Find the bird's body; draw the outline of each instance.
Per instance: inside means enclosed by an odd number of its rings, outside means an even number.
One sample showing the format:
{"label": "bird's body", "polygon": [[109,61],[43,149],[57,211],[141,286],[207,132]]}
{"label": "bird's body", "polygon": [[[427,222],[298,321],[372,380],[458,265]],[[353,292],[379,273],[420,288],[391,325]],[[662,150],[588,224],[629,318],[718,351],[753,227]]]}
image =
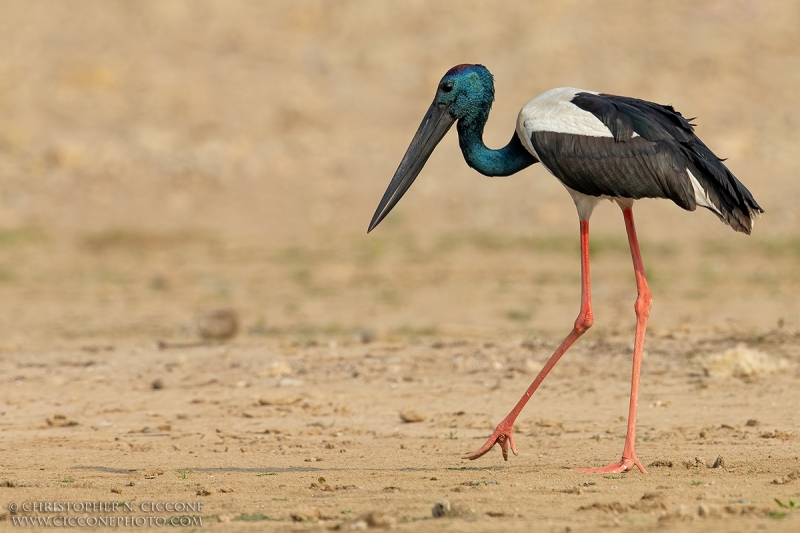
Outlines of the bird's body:
{"label": "bird's body", "polygon": [[645,198],[665,198],[690,211],[699,206],[706,207],[738,231],[750,233],[754,214],[760,209],[749,192],[694,133],[692,125],[670,106],[663,106],[642,100],[571,88],[557,88],[543,93],[523,106],[518,116],[517,134],[525,146],[570,192],[581,210],[591,209],[600,198],[616,198],[634,200]]}
{"label": "bird's body", "polygon": [[634,345],[631,397],[627,435],[621,460],[602,468],[584,469],[593,472],[623,472],[635,466],[644,471],[634,451],[639,379],[644,338],[652,297],[647,284],[633,220],[632,208],[634,201],[643,198],[664,198],[689,211],[704,206],[737,231],[750,234],[756,216],[763,212],[750,193],[694,133],[693,126],[671,107],[636,99],[571,88],[552,89],[534,98],[521,109],[511,141],[499,151],[487,148],[481,139],[494,96],[493,80],[488,70],[480,65],[460,65],[449,70],[439,84],[436,96],[399,166],[371,221],[369,232],[376,227],[406,192],[438,143],[456,120],[462,154],[470,167],[487,176],[508,176],[539,162],[567,188],[577,208],[580,225],[581,249],[581,308],[572,330],[551,357],[517,404],[481,448],[465,457],[474,460],[499,443],[506,459],[509,446],[516,455],[513,439],[513,423],[535,390],[569,347],[593,324],[589,270],[589,219],[595,206],[603,199],[615,200],[622,208],[632,256],[638,292],[635,308],[637,321]]}

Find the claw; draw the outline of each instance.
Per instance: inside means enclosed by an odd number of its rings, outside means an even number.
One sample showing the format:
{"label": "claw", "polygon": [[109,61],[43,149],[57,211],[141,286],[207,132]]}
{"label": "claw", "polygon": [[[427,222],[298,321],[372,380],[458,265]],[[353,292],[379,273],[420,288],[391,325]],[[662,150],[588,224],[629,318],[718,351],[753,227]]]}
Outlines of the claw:
{"label": "claw", "polygon": [[593,468],[577,468],[573,471],[587,473],[621,473],[626,472],[632,469],[634,465],[643,473],[646,474],[647,472],[644,467],[635,455],[630,458],[623,457],[620,461],[613,463],[603,467]]}
{"label": "claw", "polygon": [[488,440],[477,450],[461,457],[464,459],[474,460],[484,455],[497,444],[500,446],[504,460],[507,461],[509,448],[516,457],[518,454],[513,437],[513,427],[506,428],[502,422],[495,430]]}

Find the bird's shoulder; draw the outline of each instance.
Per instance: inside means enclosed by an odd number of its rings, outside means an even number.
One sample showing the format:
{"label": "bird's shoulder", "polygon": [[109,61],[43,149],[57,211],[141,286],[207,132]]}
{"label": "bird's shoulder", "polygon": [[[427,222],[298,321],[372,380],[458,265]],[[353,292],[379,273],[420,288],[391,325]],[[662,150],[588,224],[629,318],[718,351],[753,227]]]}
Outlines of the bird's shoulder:
{"label": "bird's shoulder", "polygon": [[574,98],[580,94],[600,94],[595,92],[571,87],[561,87],[548,90],[529,101],[520,110],[517,122],[517,129],[519,136],[523,139],[529,139],[533,133],[542,131],[604,137],[610,137],[611,133],[606,126],[591,113],[580,108],[573,103]]}

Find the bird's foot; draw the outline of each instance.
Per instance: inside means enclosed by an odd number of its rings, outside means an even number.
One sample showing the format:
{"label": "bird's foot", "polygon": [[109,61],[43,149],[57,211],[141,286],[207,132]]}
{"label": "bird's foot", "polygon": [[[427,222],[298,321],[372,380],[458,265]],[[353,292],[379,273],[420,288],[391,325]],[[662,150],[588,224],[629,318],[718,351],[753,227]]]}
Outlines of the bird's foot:
{"label": "bird's foot", "polygon": [[577,468],[573,471],[588,473],[621,473],[626,472],[632,469],[634,465],[643,473],[647,473],[644,467],[638,459],[635,454],[631,454],[631,457],[624,457],[619,461],[603,467],[593,468]]}
{"label": "bird's foot", "polygon": [[504,460],[508,461],[508,455],[509,447],[514,456],[518,455],[513,438],[513,421],[507,422],[504,420],[495,430],[488,440],[484,443],[482,447],[471,453],[462,456],[462,459],[474,460],[486,454],[496,443],[500,446]]}

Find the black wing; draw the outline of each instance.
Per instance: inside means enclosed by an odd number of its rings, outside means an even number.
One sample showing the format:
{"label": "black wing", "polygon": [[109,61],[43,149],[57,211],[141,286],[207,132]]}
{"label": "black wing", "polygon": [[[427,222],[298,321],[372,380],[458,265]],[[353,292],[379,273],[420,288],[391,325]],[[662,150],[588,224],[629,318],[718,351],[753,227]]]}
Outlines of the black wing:
{"label": "black wing", "polygon": [[686,166],[667,143],[649,141],[642,137],[635,137],[623,142],[616,141],[611,137],[597,137],[572,134],[540,131],[532,133],[532,143],[542,163],[568,187],[587,195],[637,199],[644,198],[669,198],[686,210],[694,210],[696,206],[692,187],[686,172]]}
{"label": "black wing", "polygon": [[582,193],[594,196],[604,195],[636,199],[648,197],[671,199],[684,209],[694,210],[697,204],[693,187],[687,171],[693,175],[712,204],[711,210],[737,231],[750,233],[753,216],[763,211],[746,188],[694,133],[692,125],[670,106],[665,106],[637,99],[604,94],[578,93],[571,103],[594,115],[609,129],[613,137],[592,137],[550,132],[534,132],[532,142],[542,161],[566,185]]}

